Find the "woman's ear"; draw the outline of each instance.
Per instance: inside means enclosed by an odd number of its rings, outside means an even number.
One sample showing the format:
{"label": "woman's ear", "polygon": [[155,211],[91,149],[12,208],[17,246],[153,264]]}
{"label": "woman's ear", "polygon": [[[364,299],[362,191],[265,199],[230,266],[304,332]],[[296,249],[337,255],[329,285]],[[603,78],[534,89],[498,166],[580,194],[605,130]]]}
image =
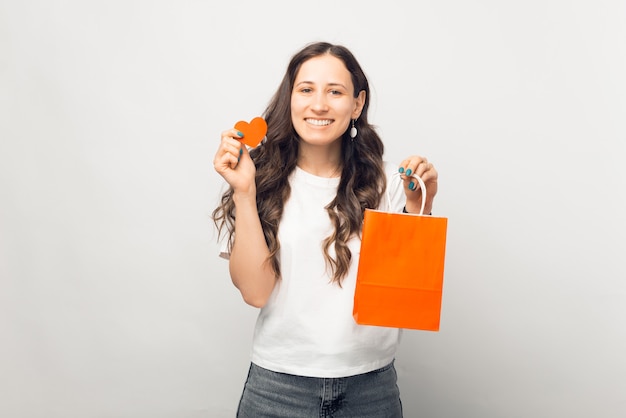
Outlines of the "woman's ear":
{"label": "woman's ear", "polygon": [[355,99],[355,107],[352,115],[352,119],[358,119],[362,111],[363,107],[365,103],[366,96],[366,92],[365,90],[361,90],[358,95]]}

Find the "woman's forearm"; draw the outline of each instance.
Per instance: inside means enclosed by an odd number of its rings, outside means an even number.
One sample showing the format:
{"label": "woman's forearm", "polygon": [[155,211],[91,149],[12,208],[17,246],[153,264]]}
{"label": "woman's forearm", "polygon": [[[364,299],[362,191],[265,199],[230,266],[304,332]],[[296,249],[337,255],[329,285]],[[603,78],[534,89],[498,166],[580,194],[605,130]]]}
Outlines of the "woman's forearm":
{"label": "woman's forearm", "polygon": [[233,197],[236,207],[235,232],[233,247],[231,251],[229,266],[231,278],[234,284],[239,290],[243,298],[247,304],[260,308],[264,306],[272,292],[276,281],[276,275],[268,260],[269,250],[264,235],[258,213],[255,196],[241,195],[234,195]]}

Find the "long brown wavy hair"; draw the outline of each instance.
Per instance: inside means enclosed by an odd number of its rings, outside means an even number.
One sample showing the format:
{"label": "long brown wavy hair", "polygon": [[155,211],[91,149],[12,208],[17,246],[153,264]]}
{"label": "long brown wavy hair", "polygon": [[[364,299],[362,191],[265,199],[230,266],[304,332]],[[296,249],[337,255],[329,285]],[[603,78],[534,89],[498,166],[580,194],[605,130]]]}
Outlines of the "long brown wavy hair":
{"label": "long brown wavy hair", "polygon": [[[268,126],[266,140],[259,146],[251,150],[250,155],[256,165],[256,196],[259,216],[270,253],[268,259],[278,279],[281,274],[280,268],[278,230],[285,203],[290,195],[289,176],[296,167],[300,139],[294,128],[291,118],[291,96],[296,75],[304,62],[320,55],[329,54],[341,60],[350,72],[356,98],[361,91],[366,91],[365,100],[360,117],[356,121],[358,136],[352,140],[348,128],[341,138],[342,147],[341,152],[342,168],[341,177],[336,196],[325,208],[334,226],[334,232],[323,241],[321,246],[327,267],[332,275],[331,281],[340,285],[350,266],[352,255],[347,243],[352,236],[360,234],[365,208],[377,209],[386,185],[383,163],[384,146],[373,126],[369,124],[367,116],[370,96],[369,83],[361,67],[351,52],[343,46],[319,41],[306,46],[292,57],[282,81],[263,114]],[[232,197],[234,191],[230,188],[222,195],[220,203],[212,214],[220,238],[224,232],[228,237],[228,247],[232,248],[234,233],[235,207]],[[336,258],[331,257],[329,249],[334,245]]]}

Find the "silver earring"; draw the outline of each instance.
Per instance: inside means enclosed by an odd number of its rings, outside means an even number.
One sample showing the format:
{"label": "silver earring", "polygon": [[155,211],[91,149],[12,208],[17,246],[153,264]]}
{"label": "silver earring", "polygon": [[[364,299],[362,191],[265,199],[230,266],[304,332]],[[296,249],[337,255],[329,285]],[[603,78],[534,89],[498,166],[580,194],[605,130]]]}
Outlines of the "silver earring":
{"label": "silver earring", "polygon": [[355,119],[353,119],[352,122],[352,126],[350,130],[350,136],[352,139],[356,138],[358,132],[356,127],[355,126]]}

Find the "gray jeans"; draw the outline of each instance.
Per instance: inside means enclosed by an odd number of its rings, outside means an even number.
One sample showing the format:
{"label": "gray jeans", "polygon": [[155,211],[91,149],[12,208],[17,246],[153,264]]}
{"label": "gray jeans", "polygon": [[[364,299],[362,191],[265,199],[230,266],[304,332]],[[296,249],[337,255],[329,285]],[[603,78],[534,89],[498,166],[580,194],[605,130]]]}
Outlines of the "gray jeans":
{"label": "gray jeans", "polygon": [[270,371],[251,363],[237,413],[237,418],[349,418],[402,418],[402,410],[395,368],[393,362],[384,367],[364,374],[341,378],[318,378],[298,376]]}

